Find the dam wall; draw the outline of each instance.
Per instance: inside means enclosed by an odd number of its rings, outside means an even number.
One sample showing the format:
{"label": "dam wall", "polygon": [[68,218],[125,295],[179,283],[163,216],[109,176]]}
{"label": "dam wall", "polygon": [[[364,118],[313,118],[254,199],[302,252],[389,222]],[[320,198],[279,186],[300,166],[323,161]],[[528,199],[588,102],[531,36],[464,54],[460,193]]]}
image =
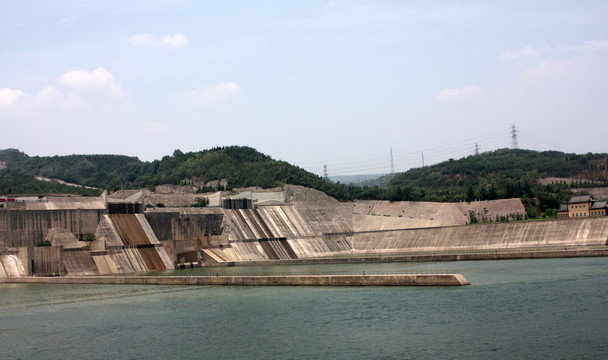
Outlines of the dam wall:
{"label": "dam wall", "polygon": [[182,209],[158,209],[146,212],[145,215],[147,222],[157,238],[162,242],[168,253],[173,263],[177,264],[190,263],[198,263],[201,259],[200,251],[204,247],[218,245],[216,237],[222,232],[222,223],[224,215],[220,209],[190,208]]}
{"label": "dam wall", "polygon": [[180,241],[195,238],[203,242],[204,236],[217,235],[221,233],[223,214],[220,209],[188,208],[182,209],[157,209],[144,212],[145,216],[156,236],[160,241],[169,240],[175,240]]}
{"label": "dam wall", "polygon": [[224,226],[228,234],[229,247],[222,247],[214,249],[214,254],[224,259],[237,261],[242,260],[254,261],[295,259],[351,253],[352,249],[352,212],[351,205],[343,203],[322,201],[304,201],[294,203],[290,205],[272,206],[262,206],[252,209],[242,209],[224,210]]}
{"label": "dam wall", "polygon": [[437,228],[381,231],[355,233],[353,239],[355,252],[359,253],[382,252],[444,251],[444,250],[537,248],[561,246],[590,246],[607,245],[608,237],[608,217],[604,218],[595,218],[543,221],[516,222],[493,224],[483,224]]}
{"label": "dam wall", "polygon": [[86,233],[95,233],[99,222],[106,211],[103,209],[39,210],[21,210],[5,209],[0,211],[0,247],[8,248],[11,247],[33,247],[40,241],[44,240],[49,230],[55,228],[67,229],[78,238],[82,239]]}
{"label": "dam wall", "polygon": [[33,250],[33,274],[43,274],[64,275],[64,268],[62,260],[63,251],[63,247],[35,247]]}

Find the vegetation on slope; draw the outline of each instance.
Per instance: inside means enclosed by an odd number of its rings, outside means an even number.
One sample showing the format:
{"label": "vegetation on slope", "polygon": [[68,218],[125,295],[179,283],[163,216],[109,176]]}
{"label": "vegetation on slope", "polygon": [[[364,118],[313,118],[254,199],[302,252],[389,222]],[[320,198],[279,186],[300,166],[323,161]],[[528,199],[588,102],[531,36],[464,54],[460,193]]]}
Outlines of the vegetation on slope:
{"label": "vegetation on slope", "polygon": [[[432,166],[414,169],[395,175],[390,181],[385,197],[391,200],[418,200],[447,202],[497,199],[521,197],[527,207],[530,216],[535,217],[537,211],[544,212],[548,209],[555,209],[572,195],[570,186],[608,186],[608,154],[587,154],[583,155],[569,154],[554,151],[540,152],[525,150],[500,149],[495,151],[466,157],[459,160],[452,159]],[[538,183],[538,179],[551,177],[579,179],[572,184],[557,182],[544,185]],[[538,203],[532,202],[533,198],[537,199]]]}
{"label": "vegetation on slope", "polygon": [[[195,184],[202,191],[217,190],[204,185],[223,179],[227,180],[227,188],[257,186],[268,188],[288,184],[301,185],[322,191],[340,200],[371,199],[453,202],[521,197],[528,210],[528,216],[534,217],[557,207],[571,195],[570,186],[608,186],[608,154],[593,154],[577,155],[551,151],[547,152],[502,149],[456,160],[452,159],[435,165],[414,169],[380,180],[388,183],[388,187],[346,185],[331,182],[291,164],[273,159],[249,147],[230,146],[195,152],[185,153],[176,149],[173,154],[151,162],[142,162],[138,158],[118,155],[81,155],[42,157],[37,156],[31,157],[14,149],[0,150],[0,161],[5,161],[8,168],[0,171],[0,193],[73,193],[96,195],[99,191],[70,187],[66,185],[36,181],[33,176],[42,176],[113,191],[119,189],[150,187],[161,184]],[[548,177],[585,179],[583,183],[568,184],[558,183],[543,185],[537,179]]]}
{"label": "vegetation on slope", "polygon": [[[267,188],[290,184],[301,185],[325,191],[331,194],[340,194],[340,191],[332,191],[333,188],[343,188],[338,184],[333,184],[312,173],[283,161],[278,161],[249,147],[230,146],[195,152],[184,153],[176,149],[173,154],[151,162],[143,162],[134,157],[114,155],[81,155],[42,157],[37,156],[31,157],[14,149],[0,150],[0,160],[5,161],[8,169],[3,170],[0,177],[0,193],[23,193],[46,192],[73,192],[78,189],[66,187],[56,183],[35,182],[34,176],[41,176],[112,191],[120,189],[150,187],[161,184],[181,184],[185,182],[198,184],[201,191],[211,190],[204,185],[209,182],[226,179],[228,184],[227,188],[255,186]],[[57,189],[48,185],[53,184]]]}

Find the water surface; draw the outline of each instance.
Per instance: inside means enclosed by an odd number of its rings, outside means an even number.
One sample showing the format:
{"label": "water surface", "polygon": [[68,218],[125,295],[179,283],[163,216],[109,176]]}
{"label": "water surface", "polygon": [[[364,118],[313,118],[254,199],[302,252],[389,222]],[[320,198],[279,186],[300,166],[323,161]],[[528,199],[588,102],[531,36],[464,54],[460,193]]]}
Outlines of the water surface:
{"label": "water surface", "polygon": [[428,358],[467,359],[508,358],[602,358],[608,352],[608,258],[579,258],[575,259],[552,259],[423,263],[286,266],[270,268],[242,267],[181,270],[177,273],[206,272],[228,272],[433,271],[460,272],[473,284],[465,287],[288,287],[71,285],[0,284],[0,349],[2,358],[45,359],[87,358],[92,359],[199,358],[230,359],[423,359]]}

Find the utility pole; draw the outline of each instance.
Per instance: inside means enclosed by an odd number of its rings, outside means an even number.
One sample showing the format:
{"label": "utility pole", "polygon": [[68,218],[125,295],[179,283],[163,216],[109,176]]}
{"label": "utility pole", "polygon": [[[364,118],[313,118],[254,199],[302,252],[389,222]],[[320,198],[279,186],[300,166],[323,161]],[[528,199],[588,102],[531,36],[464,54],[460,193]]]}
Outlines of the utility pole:
{"label": "utility pole", "polygon": [[422,151],[422,167],[426,166],[424,164],[424,154]]}
{"label": "utility pole", "polygon": [[394,163],[393,159],[393,155],[392,148],[390,148],[390,173],[391,175],[395,173]]}
{"label": "utility pole", "polygon": [[517,128],[515,124],[512,124],[511,137],[511,149],[519,149],[518,141],[517,136]]}

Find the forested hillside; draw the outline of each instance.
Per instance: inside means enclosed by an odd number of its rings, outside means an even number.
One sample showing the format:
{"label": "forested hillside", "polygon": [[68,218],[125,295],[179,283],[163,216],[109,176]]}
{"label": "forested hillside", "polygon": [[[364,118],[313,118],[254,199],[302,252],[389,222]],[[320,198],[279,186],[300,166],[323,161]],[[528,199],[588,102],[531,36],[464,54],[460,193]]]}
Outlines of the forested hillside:
{"label": "forested hillside", "polygon": [[[6,166],[0,173],[0,194],[71,193],[98,195],[104,188],[113,191],[119,189],[151,187],[161,184],[194,184],[202,192],[218,190],[217,186],[208,185],[222,179],[227,181],[226,189],[253,186],[267,188],[288,184],[301,185],[323,191],[340,200],[373,199],[451,202],[521,197],[532,218],[557,207],[572,194],[570,187],[608,186],[608,154],[567,154],[553,151],[547,152],[502,149],[456,160],[452,159],[435,165],[414,169],[378,180],[389,186],[359,186],[334,183],[286,162],[276,160],[249,147],[230,146],[195,152],[184,153],[176,149],[173,154],[151,162],[144,162],[135,157],[115,155],[78,155],[45,157],[29,156],[15,149],[0,150],[0,163]],[[35,180],[34,176],[41,176],[99,188],[95,190],[76,188],[54,182],[50,183]],[[552,181],[538,182],[543,178],[568,178],[568,181]]]}
{"label": "forested hillside", "polygon": [[0,173],[0,193],[6,194],[47,192],[92,193],[83,189],[36,181],[33,176],[41,176],[112,191],[119,189],[150,187],[161,184],[179,184],[186,183],[198,185],[201,192],[217,190],[206,186],[210,182],[223,179],[227,181],[227,189],[238,187],[259,186],[265,188],[280,186],[286,183],[310,187],[340,196],[345,191],[334,191],[333,188],[342,189],[341,185],[332,183],[289,163],[275,160],[249,147],[230,146],[195,152],[184,153],[176,149],[173,154],[151,162],[142,162],[138,158],[116,155],[79,155],[44,157],[35,156],[31,157],[15,149],[0,150],[0,160],[5,162],[7,168]]}
{"label": "forested hillside", "polygon": [[[403,173],[396,174],[389,182],[385,197],[392,200],[420,200],[445,202],[500,199],[505,198],[521,197],[527,207],[534,207],[541,211],[558,207],[561,202],[566,200],[572,195],[570,187],[608,186],[608,154],[567,154],[553,151],[541,152],[522,150],[499,149],[495,151],[470,156],[457,160],[452,159],[432,166],[413,169]],[[538,181],[545,178],[561,178],[569,180],[546,181],[543,185]],[[531,198],[539,199],[537,204],[532,203]]]}

